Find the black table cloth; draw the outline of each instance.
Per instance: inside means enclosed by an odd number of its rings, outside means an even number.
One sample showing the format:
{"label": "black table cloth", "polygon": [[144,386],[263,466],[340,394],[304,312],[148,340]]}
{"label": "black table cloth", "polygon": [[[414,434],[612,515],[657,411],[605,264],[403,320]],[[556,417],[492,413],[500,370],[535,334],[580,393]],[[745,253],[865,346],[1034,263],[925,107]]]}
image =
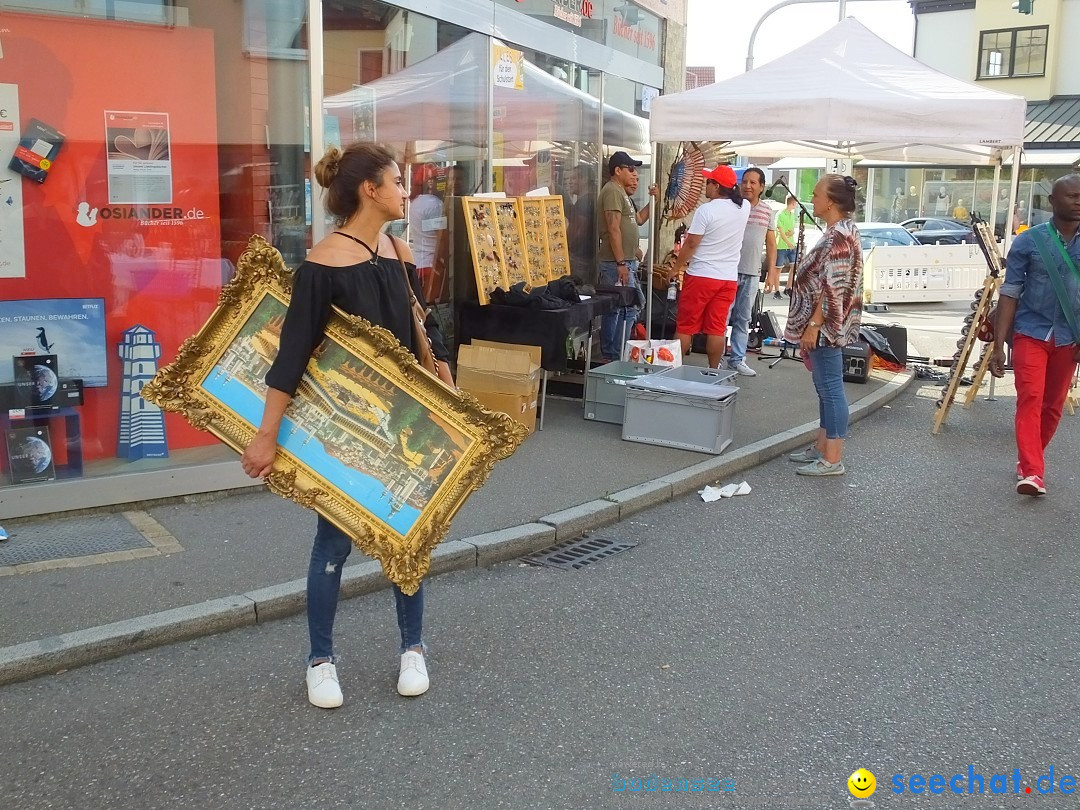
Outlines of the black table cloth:
{"label": "black table cloth", "polygon": [[621,306],[630,305],[623,302],[624,297],[633,295],[633,288],[610,288],[619,292],[611,293],[598,290],[597,294],[577,304],[569,304],[565,309],[547,310],[491,304],[482,306],[475,302],[461,303],[458,312],[458,343],[468,343],[475,339],[538,346],[542,349],[542,366],[546,371],[558,372],[567,370],[566,343],[571,329],[589,330],[594,319]]}

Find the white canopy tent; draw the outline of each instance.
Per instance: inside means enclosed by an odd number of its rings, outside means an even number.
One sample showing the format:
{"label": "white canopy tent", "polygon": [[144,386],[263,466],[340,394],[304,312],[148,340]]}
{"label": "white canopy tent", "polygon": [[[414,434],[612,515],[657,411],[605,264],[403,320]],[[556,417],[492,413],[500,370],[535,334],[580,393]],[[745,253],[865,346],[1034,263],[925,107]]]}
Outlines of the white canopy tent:
{"label": "white canopy tent", "polygon": [[[745,156],[793,157],[797,156],[842,157],[880,161],[995,165],[995,183],[1006,152],[1011,152],[1013,166],[1018,166],[1025,131],[1026,99],[972,85],[934,70],[886,43],[850,16],[812,41],[775,60],[749,72],[718,83],[653,99],[650,116],[651,142],[726,141],[726,148]],[[1013,171],[1009,201],[1009,228],[1016,199],[1019,172]],[[650,265],[655,239],[650,240]]]}
{"label": "white canopy tent", "polygon": [[1003,151],[1022,146],[1027,105],[1025,99],[972,85],[931,69],[877,37],[854,18],[847,18],[811,42],[757,69],[722,82],[654,99],[650,117],[651,141],[724,140],[732,150],[744,155],[798,156],[849,156],[856,159],[988,164]]}

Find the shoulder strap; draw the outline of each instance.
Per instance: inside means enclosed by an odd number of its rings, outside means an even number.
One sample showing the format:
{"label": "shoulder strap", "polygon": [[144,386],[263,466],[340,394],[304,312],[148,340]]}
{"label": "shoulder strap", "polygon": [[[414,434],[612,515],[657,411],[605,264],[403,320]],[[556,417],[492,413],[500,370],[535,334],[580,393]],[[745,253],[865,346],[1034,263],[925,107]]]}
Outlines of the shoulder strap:
{"label": "shoulder strap", "polygon": [[[1065,289],[1063,280],[1053,259],[1049,253],[1047,242],[1050,226],[1048,223],[1031,229],[1032,236],[1041,256],[1061,307],[1065,315],[1073,336],[1074,341],[1080,341],[1080,329],[1076,313]],[[1065,253],[1062,245],[1061,251],[1067,266],[1076,269],[1067,253]]]}

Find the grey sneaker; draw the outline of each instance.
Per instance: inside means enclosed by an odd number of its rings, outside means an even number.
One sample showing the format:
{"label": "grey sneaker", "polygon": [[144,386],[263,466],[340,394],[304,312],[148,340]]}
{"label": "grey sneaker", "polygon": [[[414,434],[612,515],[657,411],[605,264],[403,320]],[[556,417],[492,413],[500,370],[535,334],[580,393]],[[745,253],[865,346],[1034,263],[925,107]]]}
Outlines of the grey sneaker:
{"label": "grey sneaker", "polygon": [[741,361],[737,363],[732,363],[729,361],[727,365],[729,369],[736,371],[739,375],[751,377],[757,376],[757,372],[744,361]]}
{"label": "grey sneaker", "polygon": [[822,458],[822,454],[817,449],[815,445],[812,445],[803,450],[789,454],[788,457],[789,461],[803,464],[815,461]]}
{"label": "grey sneaker", "polygon": [[843,464],[841,461],[834,464],[827,463],[822,457],[806,465],[796,469],[796,474],[807,476],[827,476],[842,475],[846,472]]}

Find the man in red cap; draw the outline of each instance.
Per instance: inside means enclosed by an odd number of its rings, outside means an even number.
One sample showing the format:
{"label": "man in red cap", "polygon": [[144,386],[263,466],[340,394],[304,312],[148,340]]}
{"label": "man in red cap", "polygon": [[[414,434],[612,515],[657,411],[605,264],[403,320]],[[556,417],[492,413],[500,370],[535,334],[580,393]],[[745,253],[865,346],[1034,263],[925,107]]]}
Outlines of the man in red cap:
{"label": "man in red cap", "polygon": [[697,208],[675,264],[667,275],[673,279],[685,266],[686,272],[679,301],[675,336],[680,340],[684,354],[689,353],[692,335],[703,332],[707,335],[706,349],[710,367],[719,369],[724,353],[728,316],[738,288],[738,270],[743,238],[750,212],[750,205],[741,196],[735,171],[730,166],[722,165],[710,170],[704,170],[706,202]]}

